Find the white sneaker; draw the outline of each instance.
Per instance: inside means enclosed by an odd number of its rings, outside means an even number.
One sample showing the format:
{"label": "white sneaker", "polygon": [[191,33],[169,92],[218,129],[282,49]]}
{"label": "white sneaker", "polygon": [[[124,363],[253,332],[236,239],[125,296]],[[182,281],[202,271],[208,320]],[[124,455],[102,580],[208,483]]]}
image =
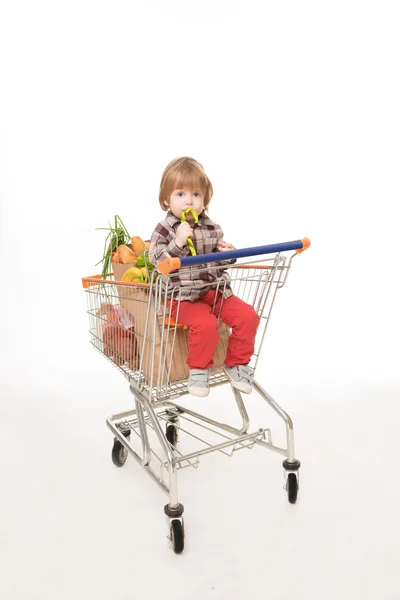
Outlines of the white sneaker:
{"label": "white sneaker", "polygon": [[225,367],[224,370],[232,386],[242,392],[248,394],[250,394],[252,390],[252,383],[254,375],[253,369],[244,365],[240,365],[232,367]]}
{"label": "white sneaker", "polygon": [[209,384],[209,370],[207,369],[203,370],[199,369],[191,369],[189,373],[189,377],[188,390],[190,394],[200,397],[204,397],[208,396],[210,391]]}

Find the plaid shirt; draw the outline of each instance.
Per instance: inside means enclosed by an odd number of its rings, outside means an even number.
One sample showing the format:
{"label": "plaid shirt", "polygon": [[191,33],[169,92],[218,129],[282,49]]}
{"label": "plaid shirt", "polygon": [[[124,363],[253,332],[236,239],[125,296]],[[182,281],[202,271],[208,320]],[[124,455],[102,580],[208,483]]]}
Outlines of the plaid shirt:
{"label": "plaid shirt", "polygon": [[[183,268],[170,274],[168,298],[172,295],[171,287],[180,286],[180,296],[181,301],[187,300],[192,302],[198,299],[210,289],[216,288],[216,284],[210,286],[209,284],[220,280],[220,289],[226,299],[234,294],[229,285],[230,278],[225,268],[215,269],[217,265],[228,265],[234,263],[236,259],[211,263],[206,263]],[[181,222],[172,212],[168,212],[166,219],[158,224],[152,234],[149,255],[151,262],[155,265],[167,258],[174,257],[183,257],[190,256],[190,251],[187,244],[181,249],[175,244],[176,231]],[[194,227],[194,233],[192,238],[197,254],[206,254],[218,251],[217,245],[223,238],[223,232],[220,226],[213,222],[209,217],[202,213],[199,217],[199,221]],[[179,296],[175,293],[174,298],[178,299]]]}

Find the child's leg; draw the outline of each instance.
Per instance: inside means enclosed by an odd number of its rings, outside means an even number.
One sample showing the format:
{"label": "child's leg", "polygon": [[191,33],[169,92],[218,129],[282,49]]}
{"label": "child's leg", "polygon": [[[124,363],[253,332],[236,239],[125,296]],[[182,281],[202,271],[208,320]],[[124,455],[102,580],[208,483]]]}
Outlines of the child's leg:
{"label": "child's leg", "polygon": [[[185,301],[180,302],[177,320],[180,324],[189,326],[188,345],[189,352],[188,353],[187,363],[190,369],[207,369],[213,366],[213,359],[219,339],[218,328],[219,328],[217,319],[212,313],[211,306],[201,298],[195,302]],[[178,301],[172,301],[171,314],[175,319],[178,306]]]}
{"label": "child's leg", "polygon": [[[257,330],[260,320],[254,308],[234,295],[222,301],[221,319],[232,331],[229,337],[226,357],[224,363],[228,367],[248,364],[254,352],[255,339]],[[216,314],[219,309],[222,297],[218,297],[216,305]]]}

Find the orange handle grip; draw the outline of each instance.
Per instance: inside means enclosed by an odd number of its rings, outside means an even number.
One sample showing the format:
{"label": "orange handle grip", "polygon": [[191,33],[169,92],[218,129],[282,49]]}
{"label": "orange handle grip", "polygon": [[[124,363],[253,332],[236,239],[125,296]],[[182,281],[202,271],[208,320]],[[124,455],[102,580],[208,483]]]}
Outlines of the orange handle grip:
{"label": "orange handle grip", "polygon": [[172,271],[180,268],[181,264],[180,258],[176,257],[172,257],[174,258],[169,258],[165,259],[158,264],[156,268],[157,268],[157,271],[163,275],[167,275]]}
{"label": "orange handle grip", "polygon": [[301,241],[303,243],[303,247],[299,249],[296,250],[296,253],[300,253],[304,251],[310,247],[311,243],[309,239],[307,238],[302,238]]}

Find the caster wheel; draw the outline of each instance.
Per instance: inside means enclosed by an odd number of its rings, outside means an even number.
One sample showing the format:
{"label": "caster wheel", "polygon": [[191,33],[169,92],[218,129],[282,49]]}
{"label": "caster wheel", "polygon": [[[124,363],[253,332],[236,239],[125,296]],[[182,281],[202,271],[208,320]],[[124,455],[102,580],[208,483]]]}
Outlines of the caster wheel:
{"label": "caster wheel", "polygon": [[112,462],[118,467],[122,467],[125,463],[128,455],[128,451],[125,448],[119,441],[119,440],[114,439],[114,444],[112,450]]}
{"label": "caster wheel", "polygon": [[167,439],[170,443],[172,446],[176,447],[178,439],[177,429],[174,425],[168,424],[166,430],[166,435]]}
{"label": "caster wheel", "polygon": [[287,478],[286,489],[288,494],[288,498],[289,502],[293,504],[296,503],[298,490],[299,488],[297,477],[295,473],[289,473]]}
{"label": "caster wheel", "polygon": [[184,545],[184,529],[183,522],[177,519],[170,520],[170,538],[173,550],[177,554],[183,553]]}

